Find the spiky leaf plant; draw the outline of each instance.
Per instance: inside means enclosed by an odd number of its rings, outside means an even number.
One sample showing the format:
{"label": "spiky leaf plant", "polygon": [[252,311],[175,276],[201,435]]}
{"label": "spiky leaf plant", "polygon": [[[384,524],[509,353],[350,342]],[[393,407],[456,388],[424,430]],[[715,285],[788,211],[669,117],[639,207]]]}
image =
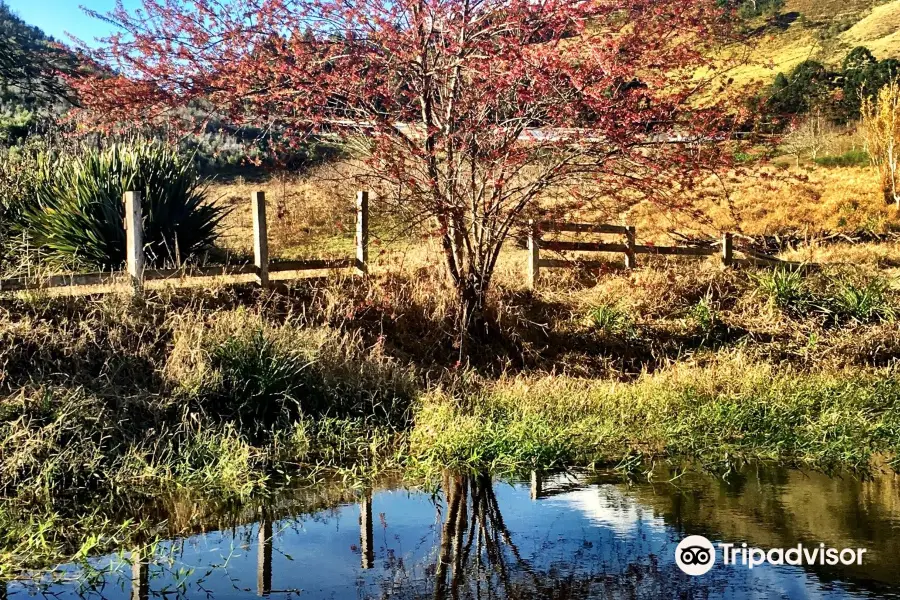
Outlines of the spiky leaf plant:
{"label": "spiky leaf plant", "polygon": [[200,178],[191,158],[182,156],[174,149],[159,143],[138,142],[126,145],[114,145],[101,151],[85,151],[82,155],[47,160],[40,173],[40,182],[32,197],[25,200],[20,220],[22,228],[33,243],[42,249],[51,262],[105,269],[120,269],[126,258],[123,193],[127,191],[141,191],[142,201],[145,254],[150,263],[156,265],[179,262],[210,247],[214,242],[218,225],[226,211],[206,201],[206,182]]}

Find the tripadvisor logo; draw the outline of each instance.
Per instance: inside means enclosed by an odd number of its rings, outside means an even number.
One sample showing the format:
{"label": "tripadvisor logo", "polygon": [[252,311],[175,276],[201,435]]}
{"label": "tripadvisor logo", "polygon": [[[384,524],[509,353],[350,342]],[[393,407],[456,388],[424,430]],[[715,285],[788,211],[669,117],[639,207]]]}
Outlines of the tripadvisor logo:
{"label": "tripadvisor logo", "polygon": [[[843,565],[861,565],[863,554],[868,550],[860,548],[848,548],[840,549],[827,547],[822,542],[817,546],[807,547],[802,544],[789,548],[774,548],[766,550],[749,546],[745,543],[739,544],[718,542],[717,546],[722,552],[722,563],[726,565],[740,565],[752,569],[767,563],[775,565],[826,565],[830,566]],[[716,562],[716,549],[708,539],[702,536],[693,535],[684,538],[675,549],[675,560],[680,569],[687,574],[695,576],[707,573]]]}

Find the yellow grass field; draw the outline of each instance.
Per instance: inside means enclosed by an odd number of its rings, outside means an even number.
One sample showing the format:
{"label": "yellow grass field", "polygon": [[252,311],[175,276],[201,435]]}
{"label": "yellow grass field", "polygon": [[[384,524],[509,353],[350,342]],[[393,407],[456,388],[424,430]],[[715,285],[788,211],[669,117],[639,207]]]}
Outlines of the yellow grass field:
{"label": "yellow grass field", "polygon": [[900,0],[892,0],[886,3],[869,0],[788,0],[780,12],[785,18],[782,25],[775,25],[767,18],[759,18],[752,24],[760,28],[750,47],[736,52],[747,52],[742,64],[728,73],[738,87],[749,88],[768,85],[779,72],[788,72],[804,60],[815,60],[838,66],[850,50],[858,46],[867,46],[878,59],[900,58]]}
{"label": "yellow grass field", "polygon": [[[723,176],[711,177],[679,207],[642,201],[620,212],[603,208],[602,203],[565,216],[567,220],[635,225],[639,243],[673,244],[684,240],[679,236],[715,240],[726,230],[750,236],[798,234],[813,241],[822,235],[867,231],[882,233],[900,228],[900,215],[895,207],[884,202],[875,171],[867,167],[846,167],[790,166],[768,164],[737,169]],[[272,259],[353,257],[355,224],[355,193],[362,185],[352,180],[353,165],[345,161],[317,167],[304,174],[213,183],[210,194],[233,209],[223,227],[223,245],[238,256],[252,255],[250,193],[261,189],[267,194],[270,249]],[[438,241],[415,231],[399,236],[390,231],[387,217],[379,212],[379,199],[373,194],[372,206],[370,260],[374,272],[411,275],[415,280],[436,282],[443,279],[443,265]],[[852,262],[882,267],[900,265],[900,249],[888,244],[819,247],[814,242],[801,251],[793,252],[783,258],[819,262]],[[507,245],[498,268],[497,280],[512,288],[524,287],[527,254],[513,239]],[[619,255],[605,255],[612,265],[622,261]]]}
{"label": "yellow grass field", "polygon": [[867,46],[879,59],[894,58],[900,58],[900,2],[896,0],[883,5],[875,7],[867,16],[841,35],[841,40],[846,46],[851,47],[862,45]]}

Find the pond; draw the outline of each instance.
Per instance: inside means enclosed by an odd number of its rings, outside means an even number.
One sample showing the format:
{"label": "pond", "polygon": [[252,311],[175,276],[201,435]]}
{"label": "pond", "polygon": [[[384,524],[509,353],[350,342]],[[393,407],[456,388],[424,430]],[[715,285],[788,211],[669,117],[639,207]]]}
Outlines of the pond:
{"label": "pond", "polygon": [[[532,481],[497,481],[485,476],[447,475],[433,493],[386,482],[365,493],[333,486],[312,489],[252,510],[197,521],[197,506],[172,506],[167,525],[194,531],[135,551],[91,559],[89,565],[65,566],[29,581],[7,581],[5,593],[10,599],[41,595],[57,598],[244,598],[258,595],[276,598],[737,598],[900,598],[900,479],[892,473],[880,473],[864,480],[851,475],[833,476],[797,470],[749,466],[724,478],[695,472],[677,476],[657,470],[652,480],[630,481],[615,473],[532,475]],[[829,565],[827,560],[813,560],[814,564],[740,564],[724,564],[720,542],[762,549],[812,548],[865,549],[861,563]],[[686,575],[674,560],[679,542],[688,535],[703,535],[715,546],[713,566],[701,576]]]}

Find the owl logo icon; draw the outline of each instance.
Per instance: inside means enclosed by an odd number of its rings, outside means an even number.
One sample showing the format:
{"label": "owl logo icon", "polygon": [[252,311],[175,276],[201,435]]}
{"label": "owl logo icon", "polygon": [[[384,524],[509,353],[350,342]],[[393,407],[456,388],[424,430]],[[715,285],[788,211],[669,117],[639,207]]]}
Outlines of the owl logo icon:
{"label": "owl logo icon", "polygon": [[678,566],[683,572],[689,575],[696,576],[702,575],[706,573],[711,569],[715,562],[715,550],[711,542],[706,537],[695,535],[684,538],[678,545],[675,551],[675,559]]}

